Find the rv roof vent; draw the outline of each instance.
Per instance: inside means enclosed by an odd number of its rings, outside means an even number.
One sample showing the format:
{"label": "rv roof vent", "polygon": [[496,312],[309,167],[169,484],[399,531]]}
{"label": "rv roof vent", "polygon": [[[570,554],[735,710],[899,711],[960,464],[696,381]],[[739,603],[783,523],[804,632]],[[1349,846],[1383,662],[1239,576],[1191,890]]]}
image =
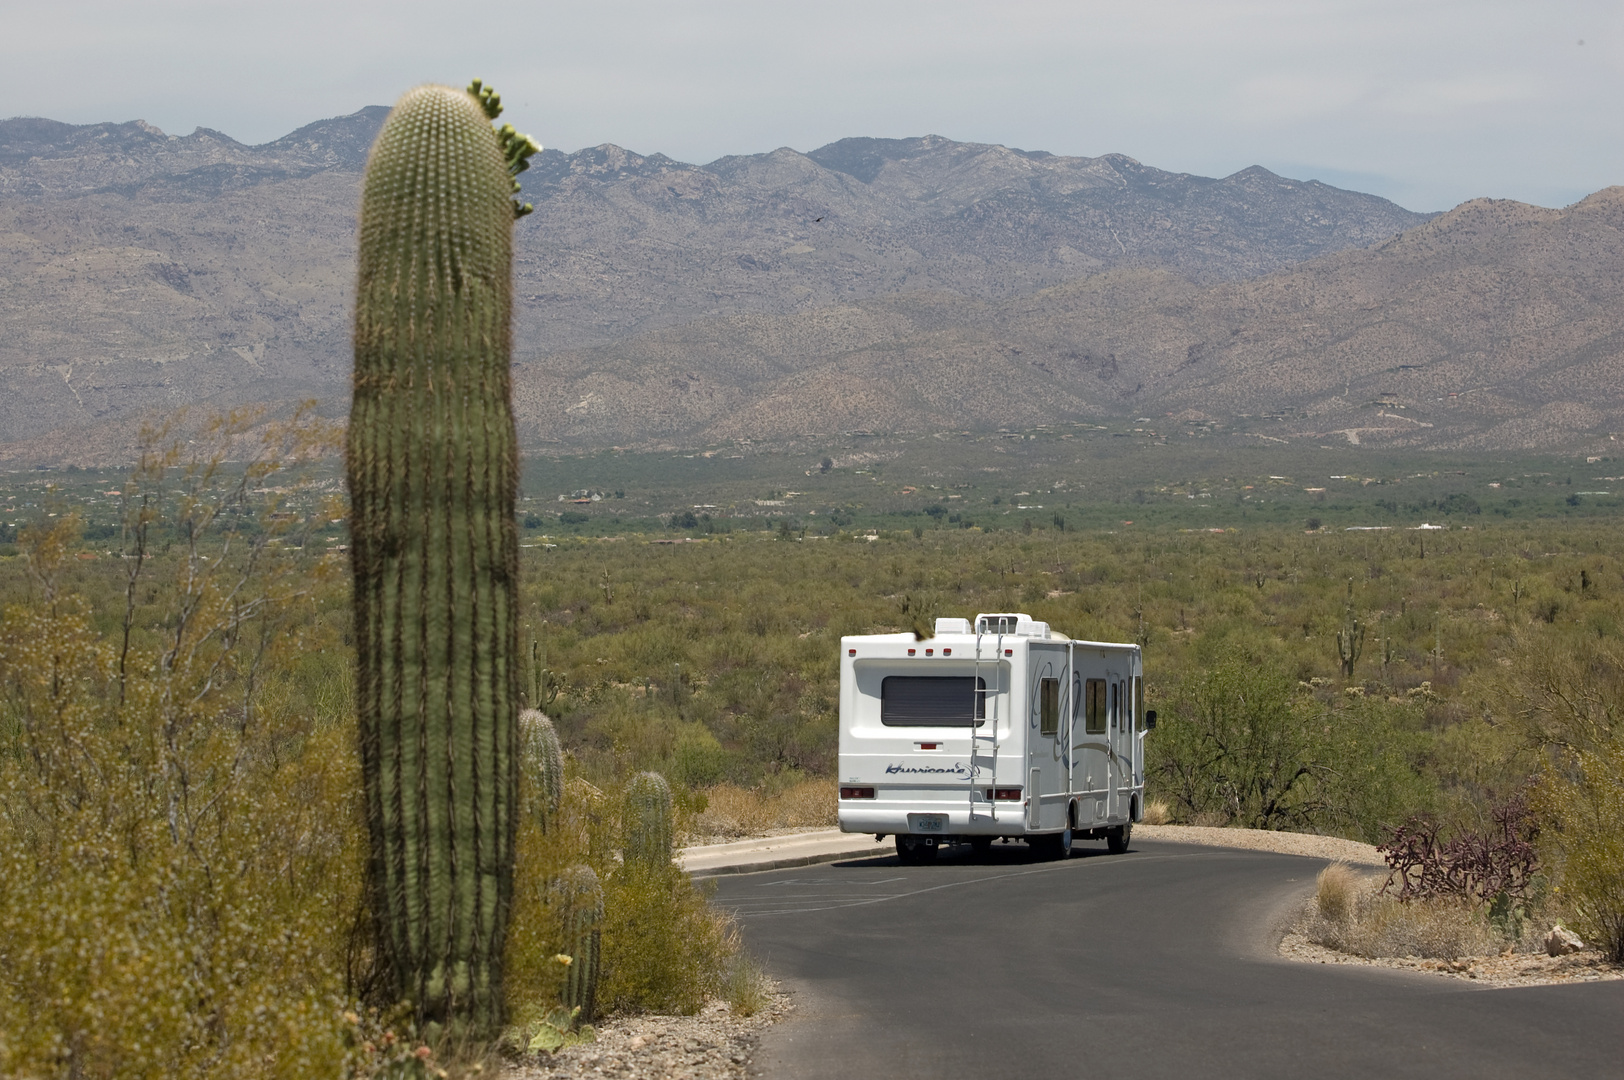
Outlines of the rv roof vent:
{"label": "rv roof vent", "polygon": [[935,621],[934,634],[938,636],[945,634],[968,634],[972,632],[970,620],[962,618],[954,618],[938,617]]}
{"label": "rv roof vent", "polygon": [[1024,613],[978,614],[976,622],[978,632],[983,634],[1023,636],[1047,638],[1051,635],[1048,623],[1033,620],[1030,616]]}

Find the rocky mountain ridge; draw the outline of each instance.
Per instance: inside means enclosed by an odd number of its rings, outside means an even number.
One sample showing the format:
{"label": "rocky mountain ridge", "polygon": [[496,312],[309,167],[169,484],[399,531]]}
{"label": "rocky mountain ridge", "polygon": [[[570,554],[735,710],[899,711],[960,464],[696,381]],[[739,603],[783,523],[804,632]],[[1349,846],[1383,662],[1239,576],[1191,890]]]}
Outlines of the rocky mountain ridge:
{"label": "rocky mountain ridge", "polygon": [[[523,180],[536,212],[516,232],[516,368],[523,431],[534,446],[649,445],[801,433],[814,429],[994,425],[1194,408],[1249,414],[1312,409],[1349,354],[1288,326],[1306,283],[1361,273],[1363,250],[1439,223],[1374,197],[1249,169],[1219,180],[1157,170],[1119,155],[1080,159],[930,136],[914,139],[846,139],[807,153],[786,149],[692,165],[607,144],[570,154],[544,150]],[[0,121],[0,432],[0,461],[119,459],[139,418],[177,408],[316,397],[340,413],[347,397],[349,296],[358,175],[386,108],[371,107],[251,148],[207,129],[176,138],[139,122],[78,126],[28,119]],[[1571,314],[1574,305],[1540,293],[1556,278],[1491,262],[1528,256],[1513,245],[1489,257],[1454,227],[1445,231],[1482,280],[1505,278]],[[1473,308],[1426,317],[1423,337],[1382,346],[1384,357],[1415,348],[1400,368],[1437,370],[1437,341],[1464,333],[1441,325]],[[1367,304],[1415,306],[1416,296],[1366,281]]]}
{"label": "rocky mountain ridge", "polygon": [[1610,447],[1624,423],[1624,188],[1608,188],[1563,211],[1498,200],[1475,200],[1372,248],[1340,252],[1267,277],[1203,286],[1162,268],[1102,272],[1008,301],[972,301],[951,293],[913,293],[792,315],[707,319],[606,346],[537,357],[515,368],[516,395],[529,440],[567,446],[660,442],[672,446],[779,440],[854,430],[878,432],[1010,428],[1144,416],[1141,433],[1214,425],[1275,442],[1449,450],[1538,450]]}

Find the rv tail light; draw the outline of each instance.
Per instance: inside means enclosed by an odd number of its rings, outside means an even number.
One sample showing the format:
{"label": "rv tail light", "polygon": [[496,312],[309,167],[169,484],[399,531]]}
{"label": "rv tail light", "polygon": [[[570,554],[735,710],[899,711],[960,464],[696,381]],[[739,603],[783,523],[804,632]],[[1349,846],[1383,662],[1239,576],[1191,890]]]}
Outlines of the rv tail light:
{"label": "rv tail light", "polygon": [[939,748],[939,743],[933,742],[922,742],[918,744],[920,750],[935,750]]}
{"label": "rv tail light", "polygon": [[1000,788],[995,790],[995,799],[998,801],[1019,801],[1022,796],[1022,788]]}
{"label": "rv tail light", "polygon": [[857,649],[853,648],[848,650],[848,656],[856,656],[856,650]]}
{"label": "rv tail light", "polygon": [[875,799],[875,789],[871,787],[840,787],[840,799]]}

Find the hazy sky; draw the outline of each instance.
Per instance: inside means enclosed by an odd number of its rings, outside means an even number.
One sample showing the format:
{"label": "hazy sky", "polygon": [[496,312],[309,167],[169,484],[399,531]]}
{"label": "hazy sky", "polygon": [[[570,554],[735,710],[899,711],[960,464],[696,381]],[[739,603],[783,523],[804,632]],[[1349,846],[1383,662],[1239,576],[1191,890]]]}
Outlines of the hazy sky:
{"label": "hazy sky", "polygon": [[204,125],[250,143],[268,141],[313,120],[391,102],[414,83],[483,77],[502,91],[510,120],[548,146],[569,150],[606,142],[695,162],[786,146],[807,150],[845,136],[939,135],[1080,156],[1120,152],[1161,168],[1222,176],[1252,164],[1388,196],[1413,209],[1439,209],[1482,194],[1560,206],[1624,178],[1624,5],[1615,0],[1333,2],[1329,0],[1156,2],[895,0],[688,3],[677,0],[379,3],[338,0],[123,0],[119,2],[0,0],[0,116],[33,115],[80,123],[142,119],[179,135]]}

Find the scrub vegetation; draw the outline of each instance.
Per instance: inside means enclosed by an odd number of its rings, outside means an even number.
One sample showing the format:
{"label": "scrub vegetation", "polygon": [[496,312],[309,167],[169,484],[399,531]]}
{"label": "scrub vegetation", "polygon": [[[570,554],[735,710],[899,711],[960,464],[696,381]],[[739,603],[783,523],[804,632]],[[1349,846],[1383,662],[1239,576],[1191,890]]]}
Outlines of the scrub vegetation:
{"label": "scrub vegetation", "polygon": [[[674,843],[831,820],[839,635],[909,628],[938,616],[1022,610],[1076,637],[1143,643],[1148,701],[1161,720],[1149,739],[1149,796],[1171,822],[1298,829],[1387,843],[1398,828],[1430,821],[1440,845],[1490,833],[1507,799],[1526,797],[1538,865],[1514,906],[1483,894],[1466,901],[1478,929],[1559,920],[1616,956],[1624,939],[1624,744],[1616,714],[1624,683],[1624,576],[1611,515],[1454,517],[1446,530],[1352,532],[1265,521],[1216,533],[1171,521],[1148,529],[1076,523],[1077,513],[1031,515],[1031,529],[887,525],[782,529],[774,518],[691,536],[663,521],[606,537],[527,534],[519,551],[520,696],[552,719],[565,753],[557,809],[521,813],[506,987],[511,1042],[542,1047],[581,1035],[582,1016],[559,1015],[571,966],[559,882],[590,869],[602,893],[596,1009],[692,1009],[706,994],[754,1001],[757,978],[730,928],[670,864],[622,863],[628,786],[644,771],[668,781]],[[134,476],[13,475],[6,489],[17,531],[0,570],[0,1073],[35,1075],[306,1075],[422,1064],[403,1016],[377,1007],[362,871],[364,855],[345,506],[324,455],[333,443],[305,421],[276,428],[242,415],[217,428],[212,449],[158,436]],[[1416,916],[1442,901],[1388,893],[1367,908]]]}

